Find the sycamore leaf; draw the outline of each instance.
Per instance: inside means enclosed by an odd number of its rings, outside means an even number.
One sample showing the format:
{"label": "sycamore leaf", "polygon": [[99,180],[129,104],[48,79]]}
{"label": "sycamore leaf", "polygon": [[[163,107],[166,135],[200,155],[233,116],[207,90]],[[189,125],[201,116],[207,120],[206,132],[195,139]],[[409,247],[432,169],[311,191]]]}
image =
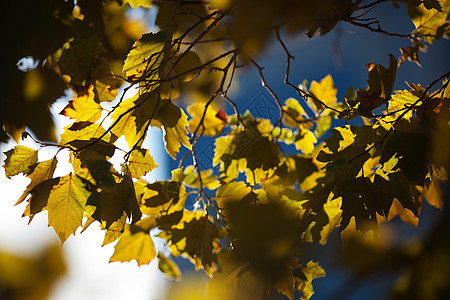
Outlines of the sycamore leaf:
{"label": "sycamore leaf", "polygon": [[[224,121],[217,117],[218,110],[216,110],[209,105],[205,114],[205,105],[202,103],[194,103],[187,107],[187,112],[193,117],[189,121],[189,131],[193,133],[199,125],[202,117],[204,115],[203,123],[202,124],[204,128],[203,134],[209,136],[215,136],[219,135],[222,131],[224,127],[225,123]],[[197,132],[202,132],[202,128],[201,126]]]}
{"label": "sycamore leaf", "polygon": [[360,114],[367,114],[374,109],[380,106],[390,100],[392,91],[394,84],[396,75],[397,65],[398,64],[394,56],[390,53],[389,67],[387,68],[381,65],[373,63],[366,64],[369,70],[368,77],[368,87],[365,89],[357,89],[357,100],[361,104],[359,108]]}
{"label": "sycamore leaf", "polygon": [[24,201],[37,185],[44,181],[48,180],[52,178],[57,164],[57,160],[55,156],[54,158],[46,161],[41,162],[32,167],[30,171],[26,176],[32,180],[22,195],[17,202],[16,205]]}
{"label": "sycamore leaf", "polygon": [[145,130],[151,117],[155,117],[157,113],[157,101],[155,92],[150,93],[136,94],[132,97],[125,100],[117,107],[111,117],[114,125],[110,132],[118,138],[124,135],[125,139],[131,149],[140,139],[139,146],[142,145],[143,139],[140,138],[146,134]]}
{"label": "sycamore leaf", "polygon": [[[196,76],[200,74],[202,63],[198,54],[192,51],[189,51],[178,61],[173,70],[173,77],[179,78],[181,80],[185,82],[189,81]],[[172,67],[173,63],[177,61],[180,56],[174,56],[171,61],[170,60],[167,66]]]}
{"label": "sycamore leaf", "polygon": [[[165,111],[167,118],[158,117],[158,120],[160,120],[163,126],[165,146],[167,153],[174,159],[175,159],[181,145],[180,144],[191,150],[191,146],[187,135],[188,133],[186,127],[190,125],[187,120],[187,116],[182,109],[173,104],[169,100],[167,104],[161,107],[160,111]],[[177,120],[176,118],[177,114],[181,116]]]}
{"label": "sycamore leaf", "polygon": [[316,279],[317,278],[323,277],[326,275],[325,271],[321,268],[319,264],[312,261],[310,261],[305,268],[302,269],[302,273],[306,276],[307,280],[303,280],[298,278],[296,278],[296,286],[298,290],[302,291],[303,296],[302,296],[301,300],[306,300],[310,299],[314,292],[312,284],[312,280]]}
{"label": "sycamore leaf", "polygon": [[[296,128],[300,126],[308,128],[311,127],[311,124],[303,121],[308,117],[306,113],[303,108],[297,100],[293,98],[290,98],[285,101],[285,106],[283,106],[283,110],[285,111],[284,117],[284,121],[287,126],[294,128]],[[297,123],[300,122],[302,123]]]}
{"label": "sycamore leaf", "polygon": [[90,192],[85,189],[83,181],[71,172],[70,174],[60,178],[58,184],[54,185],[50,193],[47,204],[45,208],[48,212],[48,220],[49,226],[52,226],[60,238],[61,242],[64,242],[71,234],[75,234],[76,229],[81,226],[87,200],[89,196]]}
{"label": "sycamore leaf", "polygon": [[[332,77],[329,73],[328,75],[323,78],[320,82],[313,81],[311,82],[310,91],[313,95],[316,98],[324,103],[329,106],[333,105],[337,100],[337,89],[334,84]],[[320,110],[324,108],[323,104],[317,101],[313,97],[312,101],[317,110]]]}
{"label": "sycamore leaf", "polygon": [[158,252],[158,266],[159,270],[165,274],[170,278],[175,279],[181,279],[182,275],[182,274],[177,264],[171,259],[160,252]]}
{"label": "sycamore leaf", "polygon": [[131,173],[131,177],[138,179],[157,167],[157,165],[154,161],[152,157],[149,153],[148,149],[136,149],[131,152],[128,161],[128,166]]}
{"label": "sycamore leaf", "polygon": [[[391,100],[389,102],[389,111],[392,112],[398,111],[407,107],[407,105],[411,105],[412,104],[418,100],[418,97],[410,92],[405,90],[403,91],[395,91],[395,95],[393,95]],[[411,117],[412,115],[412,111],[410,111],[403,117]]]}
{"label": "sycamore leaf", "polygon": [[[202,182],[201,182],[203,187],[205,188],[212,189],[212,190],[218,188],[220,185],[219,181],[217,180],[217,176],[213,175],[213,171],[212,169],[209,169],[201,171]],[[187,166],[185,169],[185,177],[183,181],[187,186],[195,188],[200,188],[200,182],[198,174],[194,167],[195,166]]]}
{"label": "sycamore leaf", "polygon": [[16,175],[20,173],[28,173],[31,166],[37,162],[38,158],[38,151],[29,148],[18,144],[15,148],[8,151],[4,153],[6,156],[5,162],[3,166],[5,170],[5,175],[9,178]]}
{"label": "sycamore leaf", "polygon": [[66,145],[71,142],[75,140],[88,140],[92,138],[98,138],[104,134],[103,140],[108,141],[110,140],[110,134],[105,134],[106,130],[103,127],[101,123],[97,124],[93,124],[89,122],[77,122],[73,124],[64,128],[64,132],[60,135],[61,139],[58,145]]}
{"label": "sycamore leaf", "polygon": [[294,143],[296,148],[296,149],[300,150],[305,154],[311,154],[314,149],[314,145],[317,141],[316,137],[315,137],[314,133],[306,129],[302,128],[301,132],[299,134]]}
{"label": "sycamore leaf", "polygon": [[86,94],[80,95],[76,98],[70,101],[68,105],[64,108],[61,114],[76,120],[80,122],[89,122],[94,123],[100,118],[102,109],[99,103],[94,100],[95,98],[94,88],[91,84]]}
{"label": "sycamore leaf", "polygon": [[160,67],[163,61],[164,55],[164,48],[168,40],[168,36],[165,32],[161,31],[157,33],[148,33],[143,35],[139,40],[135,42],[124,63],[122,71],[125,72],[128,77],[139,77],[143,76],[148,80],[155,80],[159,79]]}
{"label": "sycamore leaf", "polygon": [[144,264],[148,264],[156,257],[156,250],[153,242],[149,233],[142,231],[132,233],[128,225],[126,228],[124,232],[117,243],[114,248],[114,252],[110,259],[110,262],[129,262],[133,259],[137,261],[138,267]]}
{"label": "sycamore leaf", "polygon": [[[431,1],[427,1],[422,4],[418,6],[408,5],[408,13],[418,32],[423,36],[424,40],[431,44],[435,40],[439,39],[443,36],[448,36],[450,32],[449,22],[447,20],[448,15],[450,11],[450,0],[441,0],[436,4]],[[437,9],[438,5],[440,6],[440,9]],[[429,8],[433,7],[433,9]]]}
{"label": "sycamore leaf", "polygon": [[196,269],[203,268],[207,274],[211,274],[211,269],[213,261],[213,242],[218,236],[218,230],[208,217],[203,215],[198,218],[196,217],[190,221],[184,222],[184,226],[180,229],[176,228],[172,230],[171,243],[176,244],[185,238],[185,247],[179,250],[190,255],[194,260]]}

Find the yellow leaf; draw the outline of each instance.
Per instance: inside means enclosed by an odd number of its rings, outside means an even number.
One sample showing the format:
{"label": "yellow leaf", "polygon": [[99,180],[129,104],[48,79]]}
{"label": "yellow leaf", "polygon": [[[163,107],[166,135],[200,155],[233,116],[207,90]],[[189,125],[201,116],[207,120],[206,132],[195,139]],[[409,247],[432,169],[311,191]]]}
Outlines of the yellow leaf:
{"label": "yellow leaf", "polygon": [[423,36],[425,41],[429,42],[430,44],[435,40],[439,39],[443,35],[449,35],[449,30],[448,21],[446,20],[448,15],[450,11],[450,0],[439,0],[439,3],[442,7],[442,11],[438,11],[437,9],[427,9],[423,3],[418,6],[408,5],[408,13],[416,28]]}
{"label": "yellow leaf", "polygon": [[186,148],[191,149],[191,146],[187,135],[188,133],[186,127],[190,125],[187,120],[187,116],[182,109],[177,107],[181,111],[181,116],[178,120],[175,126],[171,127],[163,124],[165,147],[168,154],[174,159],[175,159],[180,147],[180,143],[186,147]]}
{"label": "yellow leaf", "polygon": [[[206,113],[202,123],[204,128],[204,135],[211,136],[215,136],[219,135],[222,131],[224,126],[224,121],[216,117],[218,110],[213,109],[210,104],[205,112],[205,107],[204,103],[195,103],[187,107],[187,112],[193,117],[189,121],[189,131],[194,132],[199,125],[202,117],[204,113]],[[198,134],[202,131],[201,127],[197,131]]]}
{"label": "yellow leaf", "polygon": [[49,160],[38,163],[34,168],[32,173],[28,174],[27,177],[31,179],[31,183],[29,184],[24,192],[17,202],[16,205],[24,201],[26,198],[38,184],[53,177],[54,172],[56,168],[57,160],[55,156],[54,158]]}
{"label": "yellow leaf", "polygon": [[89,122],[94,123],[100,118],[102,109],[99,103],[94,100],[95,98],[94,87],[91,85],[88,90],[88,93],[80,96],[72,100],[64,109],[61,113],[66,116],[81,122]]}
{"label": "yellow leaf", "polygon": [[52,226],[60,238],[63,243],[71,234],[75,234],[76,229],[82,225],[82,221],[87,199],[91,193],[84,188],[82,180],[74,174],[71,173],[63,177],[59,178],[59,182],[51,189],[47,204],[45,209],[48,211],[48,220],[49,226]]}
{"label": "yellow leaf", "polygon": [[[64,132],[60,135],[61,139],[59,143],[61,145],[65,145],[75,140],[88,140],[92,138],[98,138],[106,132],[101,123],[100,124],[80,123],[75,123],[71,125],[64,128]],[[108,141],[110,140],[110,134],[106,134],[103,138],[103,140]]]}
{"label": "yellow leaf", "polygon": [[115,246],[115,250],[113,254],[110,259],[110,262],[116,262],[114,261],[125,262],[129,262],[133,259],[137,261],[138,265],[139,266],[150,263],[155,257],[156,253],[155,247],[150,235],[146,232],[140,231],[132,233],[129,228],[129,226],[127,226],[124,233],[120,238],[118,242]]}
{"label": "yellow leaf", "polygon": [[171,259],[160,252],[158,252],[158,267],[160,271],[164,273],[171,278],[176,279],[181,279],[182,275],[180,270],[177,264],[172,260]]}
{"label": "yellow leaf", "polygon": [[38,151],[29,148],[18,144],[15,148],[8,151],[4,153],[6,156],[5,162],[3,166],[5,170],[5,176],[9,177],[17,175],[20,173],[27,173],[32,165],[36,163],[38,159]]}
{"label": "yellow leaf", "polygon": [[308,154],[312,153],[314,149],[314,145],[317,141],[316,137],[315,137],[314,133],[306,129],[302,128],[300,135],[300,138],[294,143],[297,150],[301,150],[304,154]]}
{"label": "yellow leaf", "polygon": [[137,179],[146,174],[157,167],[157,165],[154,161],[152,156],[149,153],[148,149],[136,149],[131,152],[128,162],[130,173],[132,177]]}
{"label": "yellow leaf", "polygon": [[[329,106],[333,105],[337,100],[337,89],[334,84],[333,80],[330,74],[329,74],[319,82],[313,81],[311,82],[310,91],[316,98],[324,103]],[[313,103],[317,110],[323,109],[325,107],[320,103],[313,99]]]}

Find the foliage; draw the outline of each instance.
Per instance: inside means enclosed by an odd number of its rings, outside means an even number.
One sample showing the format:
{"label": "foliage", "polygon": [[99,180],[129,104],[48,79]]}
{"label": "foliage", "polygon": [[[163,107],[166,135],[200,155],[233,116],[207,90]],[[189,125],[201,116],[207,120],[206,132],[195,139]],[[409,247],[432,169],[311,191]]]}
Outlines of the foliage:
{"label": "foliage", "polygon": [[[403,247],[380,250],[362,240],[376,240],[380,225],[398,215],[407,222],[417,225],[423,199],[440,209],[444,206],[441,185],[450,167],[450,71],[424,85],[409,83],[409,90],[393,91],[397,69],[406,59],[419,63],[419,52],[435,41],[450,34],[448,18],[450,0],[392,1],[394,7],[406,5],[415,29],[406,35],[383,30],[377,20],[365,19],[364,15],[384,0],[366,4],[362,1],[214,1],[77,1],[76,6],[69,1],[23,1],[21,6],[10,1],[5,5],[15,13],[19,6],[24,24],[10,27],[7,37],[9,56],[5,66],[8,77],[0,115],[0,140],[31,138],[41,147],[56,147],[58,151],[54,158],[44,161],[38,159],[39,150],[19,145],[6,152],[5,173],[8,178],[21,173],[32,180],[18,201],[28,203],[24,215],[30,218],[44,210],[48,210],[48,222],[63,243],[79,229],[97,224],[105,233],[104,245],[117,240],[111,261],[136,261],[140,266],[158,258],[160,270],[172,278],[181,278],[181,272],[171,257],[186,256],[197,269],[202,269],[212,278],[205,291],[223,299],[257,299],[279,293],[290,299],[308,299],[313,295],[312,280],[326,275],[319,263],[305,258],[302,253],[305,243],[325,244],[333,231],[338,227],[347,248],[377,251],[376,263],[367,262],[361,274],[391,266],[396,259],[399,268],[410,268],[409,282],[404,291],[395,291],[400,296],[416,289],[425,294],[425,285],[416,284],[427,264],[424,258],[429,250],[443,256],[449,248],[448,238],[439,242],[435,239],[417,252],[410,253]],[[412,46],[402,48],[399,61],[391,54],[386,65],[368,63],[367,85],[339,99],[331,74],[316,82],[292,83],[289,78],[292,56],[281,35],[302,32],[310,36],[327,34],[339,22],[345,22],[379,33],[411,40]],[[279,110],[279,118],[273,122],[239,111],[229,92],[240,67],[256,67],[263,85],[271,95]],[[285,83],[299,96],[282,102],[266,80],[264,68],[255,60],[273,39],[282,48],[286,57]],[[151,127],[162,129],[166,152],[179,163],[170,180],[148,183],[142,177],[158,167],[144,142]],[[63,94],[65,88],[76,93],[60,114],[74,120],[57,139],[54,134],[48,106]],[[140,25],[125,18],[125,11],[158,5],[157,32],[145,32]],[[206,136],[215,137],[214,157],[210,163],[217,169],[201,168],[196,150],[198,143]],[[70,152],[71,172],[55,178],[59,152]],[[26,55],[38,62],[36,67],[18,71],[16,63]],[[157,227],[167,250],[156,248],[149,232]],[[436,284],[429,293],[435,296],[448,292],[448,286]],[[112,157],[121,157],[121,167],[112,164]],[[234,113],[225,114],[225,104],[234,109]],[[122,137],[127,142],[123,149],[118,144]],[[188,204],[193,194],[194,211]],[[348,250],[350,264],[354,250]],[[193,165],[186,163],[191,156]]]}

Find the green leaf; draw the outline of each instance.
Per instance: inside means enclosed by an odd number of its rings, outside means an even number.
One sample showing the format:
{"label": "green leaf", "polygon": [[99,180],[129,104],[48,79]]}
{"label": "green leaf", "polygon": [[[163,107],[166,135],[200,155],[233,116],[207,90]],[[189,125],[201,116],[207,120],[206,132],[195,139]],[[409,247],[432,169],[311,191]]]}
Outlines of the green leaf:
{"label": "green leaf", "polygon": [[90,194],[90,192],[85,188],[82,180],[71,172],[70,174],[60,178],[58,183],[54,185],[50,193],[47,204],[45,208],[48,212],[48,220],[49,226],[52,226],[60,238],[61,242],[64,242],[71,234],[75,234],[76,229],[81,226],[87,200]]}
{"label": "green leaf", "polygon": [[148,33],[143,35],[139,40],[135,42],[124,63],[122,71],[125,72],[128,77],[134,77],[138,78],[142,76],[148,80],[158,80],[160,76],[160,67],[164,58],[164,48],[169,39],[168,35],[165,32],[161,31],[157,33]]}
{"label": "green leaf", "polygon": [[136,149],[131,152],[128,161],[128,165],[130,172],[131,177],[138,179],[157,167],[157,165],[154,161],[152,157],[149,153],[148,149]]}
{"label": "green leaf", "polygon": [[158,266],[159,270],[165,274],[170,278],[175,279],[181,279],[182,275],[182,274],[177,264],[172,260],[171,259],[160,252],[158,252]]}
{"label": "green leaf", "polygon": [[124,232],[117,243],[114,248],[114,252],[110,259],[110,262],[129,262],[133,259],[137,261],[138,267],[144,264],[148,264],[156,257],[156,250],[153,242],[149,233],[141,231],[136,232],[132,232],[127,225]]}
{"label": "green leaf", "polygon": [[52,64],[55,65],[57,64],[62,74],[69,75],[71,79],[71,84],[82,85],[90,78],[90,76],[97,64],[99,53],[106,52],[99,39],[96,35],[93,28],[91,27],[85,22],[75,18],[74,27],[75,35],[71,40],[63,45],[64,46],[52,55]]}
{"label": "green leaf", "polygon": [[5,162],[3,166],[5,170],[5,175],[9,178],[16,175],[20,173],[27,173],[30,171],[30,167],[37,162],[38,158],[38,151],[29,148],[18,144],[15,148],[8,151],[4,153],[6,156]]}

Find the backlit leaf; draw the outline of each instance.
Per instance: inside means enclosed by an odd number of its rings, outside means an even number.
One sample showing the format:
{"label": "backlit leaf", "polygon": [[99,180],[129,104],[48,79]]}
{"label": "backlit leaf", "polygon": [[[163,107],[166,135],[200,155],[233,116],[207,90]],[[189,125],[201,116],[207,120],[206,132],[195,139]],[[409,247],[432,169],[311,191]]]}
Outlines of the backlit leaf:
{"label": "backlit leaf", "polygon": [[124,232],[117,243],[114,248],[114,252],[110,259],[110,262],[129,262],[136,259],[138,266],[150,263],[156,256],[156,250],[153,242],[149,233],[143,232],[144,231],[132,232],[127,226]]}
{"label": "backlit leaf", "polygon": [[5,162],[3,166],[5,170],[5,175],[9,178],[16,175],[20,173],[26,173],[30,170],[30,166],[36,163],[38,159],[38,151],[29,148],[18,144],[15,148],[5,152],[6,157]]}
{"label": "backlit leaf", "polygon": [[45,209],[48,211],[48,218],[49,226],[52,226],[60,238],[63,243],[71,234],[75,234],[76,229],[82,225],[82,220],[87,200],[89,196],[90,192],[86,190],[81,179],[72,173],[60,178],[58,183],[52,189],[49,196],[47,205]]}
{"label": "backlit leaf", "polygon": [[[205,109],[204,104],[200,103],[195,103],[187,107],[187,112],[193,117],[189,121],[189,131],[193,132],[196,130],[200,123],[202,116],[205,115],[203,120],[202,125],[197,132],[202,132],[206,135],[211,136],[215,136],[221,133],[224,127],[224,121],[216,117],[218,111],[214,109],[209,105],[207,110],[205,114],[204,113]],[[204,132],[203,130],[203,126],[204,128]]]}
{"label": "backlit leaf", "polygon": [[[332,77],[329,73],[328,75],[323,78],[320,82],[313,81],[311,82],[310,91],[316,98],[324,103],[329,106],[333,105],[337,100],[337,89],[334,84]],[[313,103],[317,110],[320,110],[324,108],[323,104],[319,102],[312,98]]]}
{"label": "backlit leaf", "polygon": [[157,167],[157,165],[149,154],[148,149],[136,149],[131,152],[128,162],[129,169],[133,178],[139,178]]}
{"label": "backlit leaf", "polygon": [[70,102],[64,109],[61,113],[66,116],[76,120],[80,122],[89,122],[94,123],[100,118],[102,109],[99,103],[94,100],[95,96],[93,89],[95,88],[91,85],[88,90],[87,94],[81,95],[76,98]]}
{"label": "backlit leaf", "polygon": [[125,72],[128,77],[135,77],[137,78],[143,76],[149,80],[158,80],[160,71],[159,69],[164,57],[164,48],[168,40],[168,36],[165,32],[161,31],[157,33],[148,33],[143,35],[139,40],[135,42],[124,63],[122,71]]}
{"label": "backlit leaf", "polygon": [[[424,5],[425,3],[418,6],[408,5],[408,13],[416,28],[427,42],[431,44],[435,40],[439,39],[443,36],[448,35],[450,32],[449,22],[447,20],[448,14],[450,11],[450,1],[446,0],[440,0],[438,4],[441,6],[441,10],[434,9],[430,9]],[[431,1],[427,1],[428,7]]]}

